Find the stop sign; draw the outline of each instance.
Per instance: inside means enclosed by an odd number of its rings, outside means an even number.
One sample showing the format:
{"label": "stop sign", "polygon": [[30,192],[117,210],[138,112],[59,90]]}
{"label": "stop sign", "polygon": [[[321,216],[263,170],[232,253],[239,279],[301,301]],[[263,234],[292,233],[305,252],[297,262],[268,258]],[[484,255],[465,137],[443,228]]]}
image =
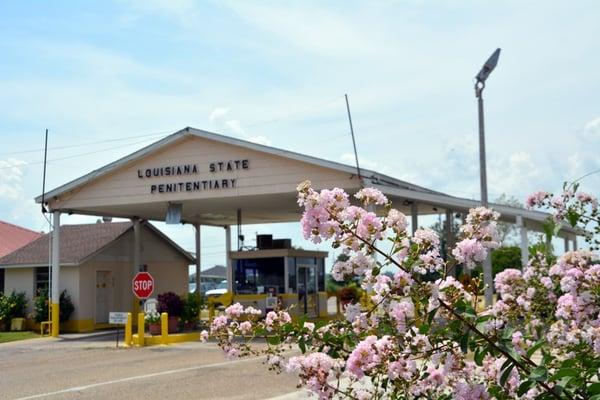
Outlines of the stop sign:
{"label": "stop sign", "polygon": [[154,280],[152,276],[147,272],[138,272],[135,276],[132,281],[132,290],[135,296],[139,299],[146,299],[151,296],[154,290]]}

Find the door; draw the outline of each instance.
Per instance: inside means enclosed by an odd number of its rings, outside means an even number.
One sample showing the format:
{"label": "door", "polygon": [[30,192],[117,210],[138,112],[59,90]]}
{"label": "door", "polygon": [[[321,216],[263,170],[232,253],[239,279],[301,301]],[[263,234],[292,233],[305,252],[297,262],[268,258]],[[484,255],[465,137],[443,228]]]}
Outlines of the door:
{"label": "door", "polygon": [[108,323],[108,317],[110,310],[110,300],[112,297],[112,292],[111,271],[96,271],[96,308],[95,323]]}
{"label": "door", "polygon": [[317,276],[315,266],[305,266],[299,265],[297,268],[297,280],[298,302],[298,306],[301,313],[305,314],[309,317],[317,317],[318,313]]}

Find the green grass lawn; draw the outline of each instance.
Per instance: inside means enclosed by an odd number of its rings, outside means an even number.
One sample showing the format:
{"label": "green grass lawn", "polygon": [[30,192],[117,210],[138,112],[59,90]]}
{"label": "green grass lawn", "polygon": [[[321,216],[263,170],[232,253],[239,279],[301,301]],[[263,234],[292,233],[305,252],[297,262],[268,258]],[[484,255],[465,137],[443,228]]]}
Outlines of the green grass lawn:
{"label": "green grass lawn", "polygon": [[39,338],[41,336],[40,335],[30,331],[23,331],[21,332],[0,332],[0,343],[29,339],[35,338]]}

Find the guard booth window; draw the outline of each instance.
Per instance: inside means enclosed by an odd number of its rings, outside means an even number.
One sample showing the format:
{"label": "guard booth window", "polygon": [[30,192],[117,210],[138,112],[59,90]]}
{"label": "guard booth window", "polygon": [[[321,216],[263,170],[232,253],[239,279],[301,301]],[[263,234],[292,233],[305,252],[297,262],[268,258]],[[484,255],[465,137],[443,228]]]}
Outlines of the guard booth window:
{"label": "guard booth window", "polygon": [[296,261],[295,257],[288,257],[288,287],[291,293],[297,292],[296,291]]}
{"label": "guard booth window", "polygon": [[235,293],[240,294],[260,294],[269,293],[269,290],[274,291],[279,294],[285,293],[284,282],[284,257],[279,258],[269,258],[247,259],[237,260],[235,275]]}
{"label": "guard booth window", "polygon": [[49,267],[38,267],[35,269],[34,292],[37,296],[43,292],[48,293],[49,285]]}

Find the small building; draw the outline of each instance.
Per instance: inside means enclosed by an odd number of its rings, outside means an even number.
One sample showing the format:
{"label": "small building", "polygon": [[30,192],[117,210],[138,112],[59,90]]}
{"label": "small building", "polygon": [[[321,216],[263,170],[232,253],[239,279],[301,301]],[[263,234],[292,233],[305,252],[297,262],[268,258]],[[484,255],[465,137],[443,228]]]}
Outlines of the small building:
{"label": "small building", "polygon": [[253,251],[235,251],[230,253],[234,268],[233,274],[235,299],[246,306],[251,305],[265,312],[270,308],[267,303],[269,297],[278,297],[281,301],[283,307],[295,306],[289,311],[295,316],[304,315],[310,317],[327,316],[327,296],[325,290],[325,259],[329,253],[325,252],[296,249],[290,247],[259,249]]}
{"label": "small building", "polygon": [[[0,258],[22,247],[43,235],[42,234],[19,226],[2,221],[0,221]],[[4,269],[0,268],[0,293],[4,293],[4,283],[5,277]]]}
{"label": "small building", "polygon": [[[68,322],[61,324],[61,330],[82,332],[104,327],[108,322],[109,311],[128,311],[139,309],[139,303],[132,294],[131,285],[134,241],[133,222],[111,222],[104,223],[73,225],[64,225],[60,227],[60,292],[66,290],[73,302],[75,309]],[[180,294],[187,293],[188,266],[196,260],[150,223],[140,223],[141,246],[144,250],[141,269],[148,271],[155,279],[155,288],[153,297],[160,293],[170,291]],[[0,268],[5,270],[5,291],[25,292],[29,302],[29,312],[32,311],[33,298],[42,291],[49,291],[51,275],[49,271],[50,247],[50,235],[46,234],[0,259]]]}

